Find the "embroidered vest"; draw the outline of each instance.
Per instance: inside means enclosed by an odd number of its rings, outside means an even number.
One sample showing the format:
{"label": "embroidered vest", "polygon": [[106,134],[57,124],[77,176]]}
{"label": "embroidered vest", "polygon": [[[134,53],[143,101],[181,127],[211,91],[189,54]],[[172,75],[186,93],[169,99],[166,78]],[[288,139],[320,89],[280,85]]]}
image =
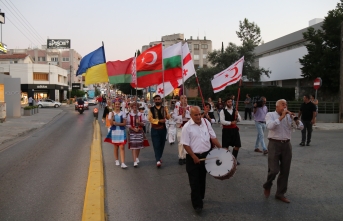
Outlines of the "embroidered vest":
{"label": "embroidered vest", "polygon": [[[150,110],[152,114],[153,119],[162,119],[166,118],[164,116],[165,113],[164,112],[164,106],[160,106],[162,107],[159,109],[158,109],[154,106],[150,108]],[[166,128],[165,123],[160,123],[160,121],[157,125],[155,124],[151,124],[152,128],[159,129],[161,129]]]}
{"label": "embroidered vest", "polygon": [[[136,115],[132,116],[130,113],[129,117],[130,115],[130,123],[131,127],[136,127],[136,119],[138,118],[140,123],[141,121],[142,123],[142,115],[138,116]],[[138,125],[137,126],[137,127],[142,128],[142,126]]]}

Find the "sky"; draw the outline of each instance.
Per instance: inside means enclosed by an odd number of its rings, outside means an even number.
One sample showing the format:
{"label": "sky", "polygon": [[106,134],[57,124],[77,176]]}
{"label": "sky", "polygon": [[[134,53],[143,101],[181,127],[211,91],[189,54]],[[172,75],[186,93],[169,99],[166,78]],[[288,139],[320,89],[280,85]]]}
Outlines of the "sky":
{"label": "sky", "polygon": [[328,12],[336,7],[338,0],[290,0],[286,1],[274,0],[213,0],[209,1],[201,0],[116,0],[60,0],[56,1],[48,0],[0,0],[0,10],[5,13],[5,22],[2,26],[2,42],[7,45],[7,49],[39,48],[46,43],[47,39],[71,39],[71,47],[83,56],[97,49],[104,42],[107,61],[124,60],[134,56],[135,51],[152,42],[160,40],[162,36],[178,33],[183,33],[186,39],[198,37],[202,40],[205,35],[207,40],[212,40],[212,49],[220,49],[223,41],[225,47],[231,42],[241,44],[236,34],[239,27],[239,22],[246,18],[260,27],[262,39],[265,43],[309,26],[309,21],[315,18],[324,18]]}

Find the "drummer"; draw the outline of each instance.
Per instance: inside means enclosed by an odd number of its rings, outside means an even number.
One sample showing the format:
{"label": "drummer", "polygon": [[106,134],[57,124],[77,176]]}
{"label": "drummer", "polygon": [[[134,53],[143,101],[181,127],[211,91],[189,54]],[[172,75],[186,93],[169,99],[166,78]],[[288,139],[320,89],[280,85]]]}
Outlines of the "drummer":
{"label": "drummer", "polygon": [[200,107],[196,106],[192,106],[190,109],[190,113],[191,119],[183,126],[182,130],[180,143],[182,144],[187,153],[186,156],[186,170],[188,174],[191,191],[191,199],[193,207],[197,213],[201,213],[203,206],[203,201],[205,194],[206,180],[206,176],[205,161],[200,161],[200,159],[204,159],[207,155],[210,150],[211,146],[210,140],[214,143],[216,147],[222,147],[218,140],[217,141],[216,135],[209,121],[201,117]]}

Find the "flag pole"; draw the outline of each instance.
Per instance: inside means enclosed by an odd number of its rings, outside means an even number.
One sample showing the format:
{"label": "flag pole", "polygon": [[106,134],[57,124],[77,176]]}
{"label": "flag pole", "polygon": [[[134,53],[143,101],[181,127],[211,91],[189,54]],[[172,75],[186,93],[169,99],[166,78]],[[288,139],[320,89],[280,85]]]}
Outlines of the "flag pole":
{"label": "flag pole", "polygon": [[[162,73],[163,87],[163,98],[162,102],[163,102],[161,106],[164,106],[164,109],[166,107],[163,105],[165,105],[165,91],[164,76],[164,69],[163,54],[163,45],[161,42],[162,46]],[[164,113],[166,111],[163,111],[163,115]]]}
{"label": "flag pole", "polygon": [[[137,90],[138,86],[137,85],[138,85],[138,81],[137,72],[136,73],[136,78],[135,80],[136,86],[136,99],[137,113],[138,116],[138,107],[139,109],[138,104],[138,99]],[[135,54],[134,59],[136,60],[136,51]],[[136,61],[135,62],[136,65]]]}
{"label": "flag pole", "polygon": [[[106,58],[105,53],[104,42],[102,41],[103,53],[103,57],[106,65]],[[107,82],[107,98],[111,97],[109,95],[109,79]]]}
{"label": "flag pole", "polygon": [[205,103],[204,100],[200,86],[197,74],[196,73],[195,71],[195,75],[198,87],[202,100],[203,109],[205,107]]}
{"label": "flag pole", "polygon": [[240,97],[240,91],[242,82],[242,78],[241,78],[239,83],[238,92],[236,105],[236,109],[238,112],[238,104]]}

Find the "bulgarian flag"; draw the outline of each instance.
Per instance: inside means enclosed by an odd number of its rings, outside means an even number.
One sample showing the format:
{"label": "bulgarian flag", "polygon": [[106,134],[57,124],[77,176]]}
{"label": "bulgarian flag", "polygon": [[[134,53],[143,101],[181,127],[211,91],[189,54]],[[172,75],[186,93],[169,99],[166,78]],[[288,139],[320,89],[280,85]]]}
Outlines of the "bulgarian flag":
{"label": "bulgarian flag", "polygon": [[172,92],[174,91],[174,89],[182,85],[183,81],[184,82],[193,75],[195,74],[195,70],[193,61],[187,43],[185,43],[182,47],[182,76],[177,75],[174,79],[169,79],[169,81],[165,82],[163,88],[163,83],[162,83],[157,86],[157,90],[156,93],[162,97],[165,95],[166,96]]}
{"label": "bulgarian flag", "polygon": [[[164,80],[165,82],[182,77],[181,48],[181,42],[169,47],[163,50],[162,54],[162,44],[152,47],[145,51],[140,55],[136,59],[137,81],[137,87],[143,88],[159,84],[163,82],[163,71],[164,69]],[[162,68],[162,57],[163,58],[163,70]],[[132,85],[135,86],[134,82]],[[160,51],[161,48],[161,53],[159,53]]]}
{"label": "bulgarian flag", "polygon": [[131,83],[132,64],[134,59],[133,57],[123,61],[118,60],[116,61],[109,61],[106,63],[108,74],[108,76],[110,84],[127,83]]}

